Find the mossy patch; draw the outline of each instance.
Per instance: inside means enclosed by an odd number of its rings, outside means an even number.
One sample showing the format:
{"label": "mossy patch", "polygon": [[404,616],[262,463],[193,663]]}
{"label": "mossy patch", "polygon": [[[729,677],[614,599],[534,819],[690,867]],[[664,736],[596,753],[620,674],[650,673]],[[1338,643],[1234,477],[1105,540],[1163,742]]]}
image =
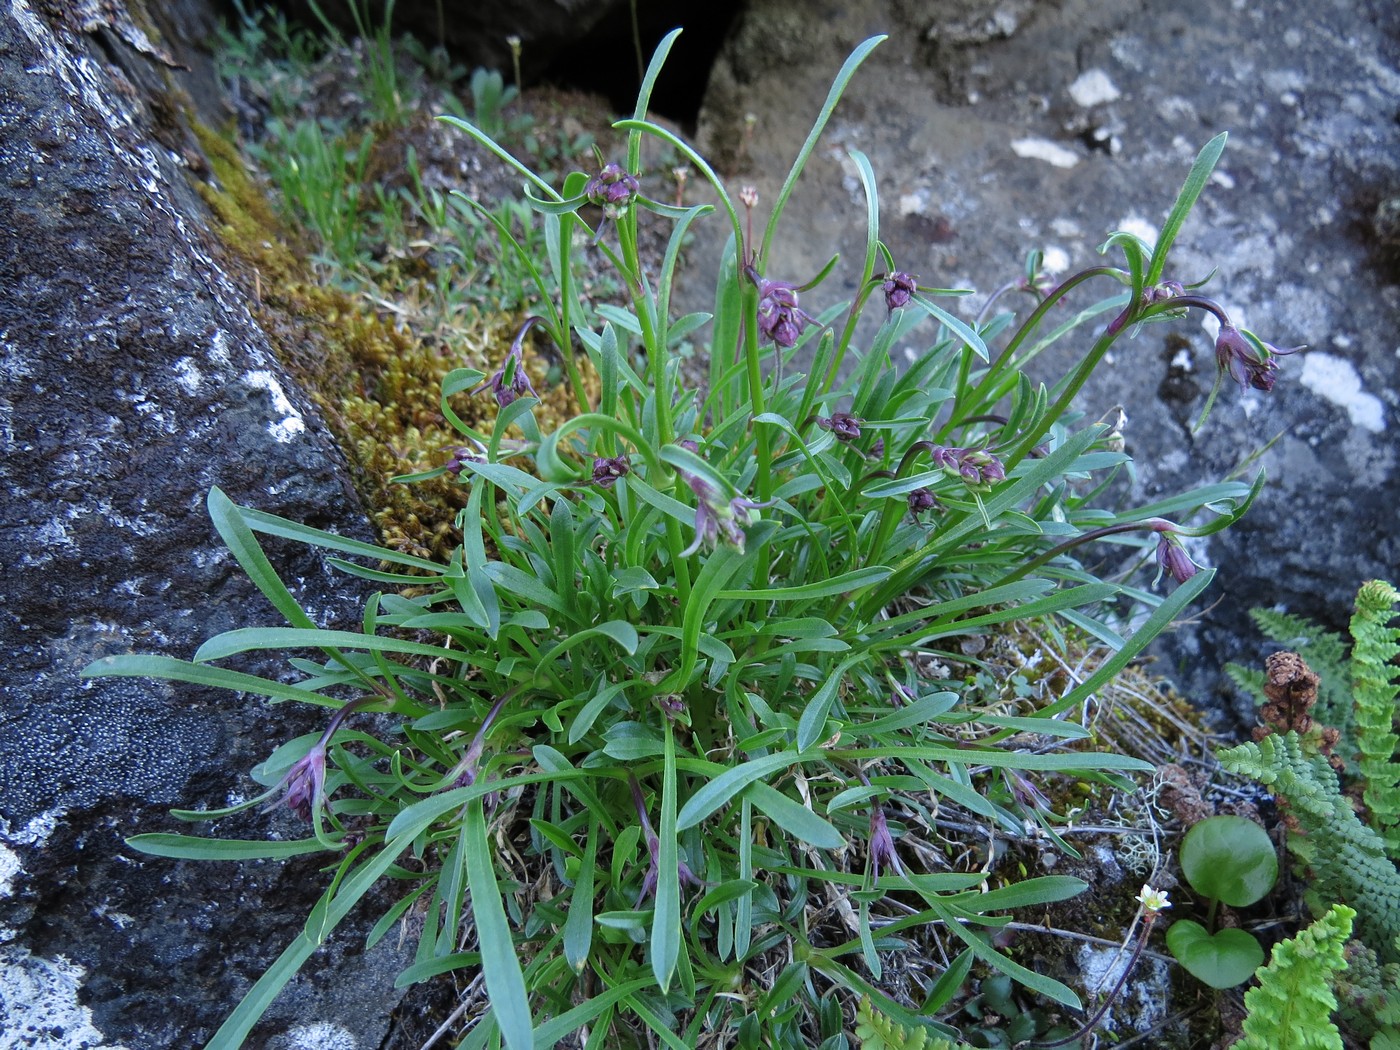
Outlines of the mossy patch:
{"label": "mossy patch", "polygon": [[[214,215],[216,235],[236,263],[250,293],[250,306],[286,368],[308,391],[335,434],[351,466],[355,485],[385,544],[420,556],[446,559],[459,540],[454,520],[466,501],[465,490],[449,474],[411,484],[393,482],[395,476],[425,471],[445,463],[463,439],[444,420],[438,406],[442,379],[454,368],[467,367],[489,372],[498,366],[520,317],[475,314],[453,331],[451,339],[421,337],[390,322],[359,299],[318,280],[306,261],[310,253],[301,234],[282,223],[231,141],[205,127],[194,125],[216,183],[197,187]],[[567,388],[549,385],[544,358],[530,354],[526,364],[543,399],[542,421],[566,417],[574,404]],[[459,395],[453,408],[467,424],[489,429],[496,407],[491,397]]]}

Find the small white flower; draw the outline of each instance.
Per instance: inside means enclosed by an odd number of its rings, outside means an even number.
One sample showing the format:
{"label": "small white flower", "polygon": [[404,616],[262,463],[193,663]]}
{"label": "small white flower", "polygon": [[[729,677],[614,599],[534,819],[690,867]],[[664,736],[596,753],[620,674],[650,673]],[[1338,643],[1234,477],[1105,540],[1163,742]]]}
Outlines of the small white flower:
{"label": "small white flower", "polygon": [[1151,913],[1156,913],[1171,907],[1166,891],[1156,889],[1145,883],[1140,893],[1135,899],[1142,905],[1145,910]]}

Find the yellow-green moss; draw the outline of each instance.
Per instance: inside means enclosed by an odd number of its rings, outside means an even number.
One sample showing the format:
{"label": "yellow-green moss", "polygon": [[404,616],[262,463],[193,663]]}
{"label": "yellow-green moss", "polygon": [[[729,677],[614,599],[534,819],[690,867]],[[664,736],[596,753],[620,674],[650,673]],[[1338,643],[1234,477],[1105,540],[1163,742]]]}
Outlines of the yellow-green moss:
{"label": "yellow-green moss", "polygon": [[[465,503],[464,490],[450,475],[410,485],[390,482],[394,476],[424,471],[445,462],[462,439],[443,419],[439,409],[441,381],[453,368],[472,367],[488,373],[499,366],[519,317],[477,316],[464,326],[450,346],[437,345],[398,328],[352,296],[318,282],[304,261],[308,254],[300,234],[283,224],[229,140],[197,124],[194,129],[218,184],[198,186],[216,221],[216,234],[242,272],[253,310],[287,370],[304,385],[322,412],[352,466],[355,484],[385,544],[421,556],[445,559],[459,539],[454,520]],[[543,395],[542,422],[566,418],[574,409],[571,394],[563,387],[548,388],[539,358],[527,362],[534,382]],[[454,408],[468,424],[488,429],[497,407],[488,395],[456,398]]]}

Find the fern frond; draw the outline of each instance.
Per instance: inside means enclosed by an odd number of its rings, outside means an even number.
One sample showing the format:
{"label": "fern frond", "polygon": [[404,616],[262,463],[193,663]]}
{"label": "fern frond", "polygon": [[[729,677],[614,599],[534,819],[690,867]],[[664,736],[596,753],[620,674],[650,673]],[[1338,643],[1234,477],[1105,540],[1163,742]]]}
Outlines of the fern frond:
{"label": "fern frond", "polygon": [[1236,1050],[1272,1050],[1285,1046],[1297,1050],[1343,1050],[1342,1037],[1330,1017],[1337,1004],[1331,985],[1334,975],[1348,966],[1342,952],[1357,912],[1339,903],[1312,925],[1274,947],[1270,962],[1255,973],[1260,983],[1244,995],[1248,1014],[1243,1025],[1244,1037],[1234,1045]]}
{"label": "fern frond", "polygon": [[1400,593],[1383,581],[1375,580],[1365,583],[1358,593],[1350,628],[1354,643],[1351,660],[1360,772],[1364,782],[1364,800],[1371,813],[1371,824],[1382,835],[1391,858],[1400,858],[1400,765],[1395,759],[1400,740],[1394,731],[1396,698],[1400,691],[1400,667],[1392,663],[1400,651],[1400,630],[1390,626]]}
{"label": "fern frond", "polygon": [[926,1028],[906,1029],[887,1016],[875,1009],[868,996],[862,998],[857,1011],[856,1037],[860,1042],[861,1050],[957,1050],[966,1044],[954,1044],[939,1036],[932,1036]]}
{"label": "fern frond", "polygon": [[1263,688],[1266,681],[1265,675],[1257,670],[1233,663],[1227,663],[1224,667],[1225,672],[1239,690],[1249,696],[1254,702],[1256,706],[1263,703],[1265,699]]}
{"label": "fern frond", "polygon": [[1374,830],[1361,822],[1340,789],[1336,774],[1321,755],[1305,753],[1296,731],[1220,751],[1218,757],[1225,770],[1256,779],[1270,789],[1298,823],[1302,833],[1290,834],[1289,848],[1310,871],[1308,901],[1316,912],[1332,902],[1350,903],[1360,914],[1363,937],[1387,961],[1400,961],[1395,941],[1400,932],[1400,873],[1386,854],[1383,840]]}

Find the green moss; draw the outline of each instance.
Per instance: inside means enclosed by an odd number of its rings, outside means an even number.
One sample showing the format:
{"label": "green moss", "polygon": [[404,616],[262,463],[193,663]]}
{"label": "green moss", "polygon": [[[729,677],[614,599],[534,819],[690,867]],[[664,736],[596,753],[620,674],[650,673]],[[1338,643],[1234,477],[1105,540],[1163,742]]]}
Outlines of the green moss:
{"label": "green moss", "polygon": [[[427,470],[446,461],[461,440],[439,413],[440,384],[449,370],[466,366],[490,372],[508,345],[518,317],[477,315],[456,332],[450,347],[397,328],[354,297],[318,281],[305,261],[310,247],[278,217],[230,140],[196,123],[195,131],[217,183],[198,186],[215,219],[215,231],[247,288],[252,309],[285,367],[310,393],[345,452],[358,491],[385,544],[421,556],[445,559],[459,539],[454,520],[465,503],[464,491],[450,475],[410,485],[391,482],[394,476]],[[530,362],[532,378],[544,395],[543,420],[567,415],[571,401],[563,388],[548,388],[537,355]],[[490,398],[460,396],[453,407],[468,424],[488,428],[496,406]]]}

